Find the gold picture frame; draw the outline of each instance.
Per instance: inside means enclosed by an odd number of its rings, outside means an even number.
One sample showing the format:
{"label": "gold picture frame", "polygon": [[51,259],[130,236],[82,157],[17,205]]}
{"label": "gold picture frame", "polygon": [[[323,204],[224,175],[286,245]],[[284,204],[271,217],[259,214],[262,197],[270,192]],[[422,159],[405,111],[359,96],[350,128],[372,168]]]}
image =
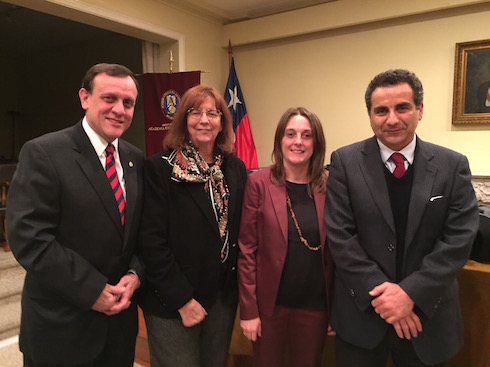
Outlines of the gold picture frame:
{"label": "gold picture frame", "polygon": [[452,124],[490,124],[490,39],[484,40],[460,43],[456,43],[455,56],[455,63],[454,86]]}

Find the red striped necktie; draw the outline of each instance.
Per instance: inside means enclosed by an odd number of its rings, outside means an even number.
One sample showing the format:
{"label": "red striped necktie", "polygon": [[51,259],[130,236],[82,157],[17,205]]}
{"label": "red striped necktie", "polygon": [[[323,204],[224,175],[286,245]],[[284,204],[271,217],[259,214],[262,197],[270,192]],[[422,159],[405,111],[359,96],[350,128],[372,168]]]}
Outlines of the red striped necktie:
{"label": "red striped necktie", "polygon": [[395,170],[394,168],[393,175],[397,178],[402,178],[406,171],[404,161],[404,156],[400,153],[395,152],[391,155],[391,159],[394,164],[395,162]]}
{"label": "red striped necktie", "polygon": [[125,202],[122,188],[117,174],[115,161],[113,153],[115,149],[112,144],[108,144],[106,148],[106,174],[112,188],[118,207],[120,214],[122,226],[125,222]]}

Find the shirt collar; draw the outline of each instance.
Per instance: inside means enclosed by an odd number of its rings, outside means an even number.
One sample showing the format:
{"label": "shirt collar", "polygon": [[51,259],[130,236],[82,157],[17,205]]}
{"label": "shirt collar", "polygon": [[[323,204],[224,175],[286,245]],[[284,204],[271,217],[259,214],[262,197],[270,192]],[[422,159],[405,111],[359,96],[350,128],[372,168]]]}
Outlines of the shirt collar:
{"label": "shirt collar", "polygon": [[[99,157],[105,156],[105,149],[109,143],[92,129],[88,123],[85,116],[82,121],[82,126],[88,137],[96,152]],[[116,152],[118,151],[118,139],[116,139],[111,143],[113,144]]]}
{"label": "shirt collar", "polygon": [[[401,150],[398,152],[400,153],[405,157],[406,161],[408,161],[410,165],[412,165],[414,160],[414,155],[416,144],[416,136],[414,133],[414,137],[412,141],[405,147]],[[391,149],[385,145],[378,139],[377,140],[380,150],[380,155],[382,160],[385,165],[388,160],[389,160],[391,156],[395,151]]]}

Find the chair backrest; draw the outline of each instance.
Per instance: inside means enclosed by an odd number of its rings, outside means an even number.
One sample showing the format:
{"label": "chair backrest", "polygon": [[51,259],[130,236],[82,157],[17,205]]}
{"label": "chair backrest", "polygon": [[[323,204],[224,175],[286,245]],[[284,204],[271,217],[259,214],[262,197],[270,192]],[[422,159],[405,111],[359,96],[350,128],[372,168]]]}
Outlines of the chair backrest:
{"label": "chair backrest", "polygon": [[480,217],[480,223],[478,232],[474,242],[470,256],[470,259],[483,263],[490,263],[490,205],[483,204],[479,205]]}
{"label": "chair backrest", "polygon": [[0,182],[2,182],[6,181],[10,182],[16,169],[17,165],[16,163],[8,163],[6,164],[0,164]]}

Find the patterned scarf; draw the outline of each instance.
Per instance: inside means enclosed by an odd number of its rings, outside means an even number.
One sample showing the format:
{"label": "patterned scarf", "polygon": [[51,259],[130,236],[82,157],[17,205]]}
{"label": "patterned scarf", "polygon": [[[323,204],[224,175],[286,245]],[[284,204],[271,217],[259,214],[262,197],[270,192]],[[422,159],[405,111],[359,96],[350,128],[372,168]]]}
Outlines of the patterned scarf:
{"label": "patterned scarf", "polygon": [[228,256],[229,250],[227,222],[228,224],[228,206],[230,194],[224,179],[224,176],[221,170],[223,159],[220,154],[216,154],[212,157],[214,162],[211,167],[208,165],[190,141],[180,150],[176,151],[173,163],[172,178],[180,182],[200,183],[204,183],[204,189],[210,200],[216,219],[222,244],[221,255],[221,261],[225,262]]}

